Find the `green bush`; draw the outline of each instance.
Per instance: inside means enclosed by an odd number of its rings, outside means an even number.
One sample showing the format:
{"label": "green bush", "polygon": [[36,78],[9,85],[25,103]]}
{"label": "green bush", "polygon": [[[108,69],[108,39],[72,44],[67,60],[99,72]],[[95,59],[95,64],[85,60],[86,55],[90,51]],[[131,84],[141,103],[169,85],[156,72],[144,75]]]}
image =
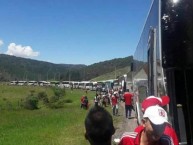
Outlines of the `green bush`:
{"label": "green bush", "polygon": [[54,109],[63,108],[64,106],[64,100],[60,100],[58,101],[53,103],[49,103],[48,106],[49,108]]}
{"label": "green bush", "polygon": [[43,101],[44,105],[45,104],[49,103],[48,97],[46,93],[47,92],[39,92],[38,95],[38,99]]}
{"label": "green bush", "polygon": [[26,97],[26,99],[23,104],[23,106],[26,110],[27,109],[31,110],[38,109],[38,104],[39,100],[38,102],[38,97],[33,96],[30,96]]}
{"label": "green bush", "polygon": [[9,101],[7,101],[6,104],[6,108],[9,110],[13,110],[13,106],[11,102]]}
{"label": "green bush", "polygon": [[54,103],[58,101],[59,99],[59,97],[57,96],[51,96],[49,100],[49,103]]}
{"label": "green bush", "polygon": [[47,100],[46,99],[47,103],[45,103],[47,107],[52,108],[50,109],[55,109],[64,107],[65,102],[66,103],[64,99],[65,93],[65,89],[60,88],[56,87],[53,87],[53,89],[54,95],[52,96],[48,99],[47,98],[49,98],[45,95],[46,94],[42,92],[39,94],[39,98],[46,98]]}
{"label": "green bush", "polygon": [[58,87],[54,87],[53,89],[54,95],[59,97],[60,98],[64,97],[65,95],[65,89],[60,88]]}
{"label": "green bush", "polygon": [[74,102],[70,99],[67,99],[63,101],[66,103],[70,103]]}

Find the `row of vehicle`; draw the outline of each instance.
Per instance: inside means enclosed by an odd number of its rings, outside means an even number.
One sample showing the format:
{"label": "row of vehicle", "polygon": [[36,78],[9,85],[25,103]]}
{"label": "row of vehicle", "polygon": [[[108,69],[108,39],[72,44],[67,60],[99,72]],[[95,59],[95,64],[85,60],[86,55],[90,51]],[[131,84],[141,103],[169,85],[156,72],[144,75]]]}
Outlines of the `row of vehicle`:
{"label": "row of vehicle", "polygon": [[26,86],[24,85],[33,86],[54,86],[58,83],[54,82],[42,81],[11,81],[10,84],[11,85]]}
{"label": "row of vehicle", "polygon": [[42,81],[12,81],[11,80],[10,85],[17,85],[22,86],[26,85],[31,86],[57,86],[63,88],[80,89],[93,90],[93,91],[97,90],[102,91],[107,91],[109,89],[117,89],[122,87],[120,83],[116,80],[106,80],[104,81],[80,81],[82,82],[74,81]]}

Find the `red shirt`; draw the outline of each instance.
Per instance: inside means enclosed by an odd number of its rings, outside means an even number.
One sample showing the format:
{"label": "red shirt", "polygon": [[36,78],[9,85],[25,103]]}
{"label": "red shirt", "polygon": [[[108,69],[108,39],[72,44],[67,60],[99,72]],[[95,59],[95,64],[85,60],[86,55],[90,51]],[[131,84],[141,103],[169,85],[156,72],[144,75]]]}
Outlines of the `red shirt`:
{"label": "red shirt", "polygon": [[117,102],[117,97],[114,95],[113,94],[111,99],[112,101],[112,106],[115,106],[116,105],[118,101]]}
{"label": "red shirt", "polygon": [[[141,128],[136,130],[139,132],[126,132],[122,135],[119,145],[140,145],[140,141],[141,133],[142,133],[144,128],[139,127]],[[161,135],[163,136],[154,144],[157,145],[174,145],[171,141],[169,137],[170,136],[165,135]]]}
{"label": "red shirt", "polygon": [[81,103],[85,102],[84,101],[84,96],[82,96],[81,99]]}
{"label": "red shirt", "polygon": [[172,127],[168,124],[165,129],[164,132],[164,134],[169,135],[167,136],[171,137],[171,141],[172,140],[174,145],[179,145],[179,141],[175,131]]}
{"label": "red shirt", "polygon": [[[169,138],[171,145],[179,145],[179,142],[176,134],[174,129],[168,124],[167,124],[163,134],[163,136],[162,134],[163,138],[166,138],[166,136],[168,140]],[[139,132],[143,131],[144,127],[141,125],[137,127],[137,129],[136,127],[134,131],[137,132]]]}
{"label": "red shirt", "polygon": [[132,105],[132,100],[133,94],[129,93],[130,92],[125,92],[123,98],[124,96],[125,104],[126,105]]}
{"label": "red shirt", "polygon": [[136,132],[126,132],[122,135],[119,145],[139,145],[140,136],[141,135]]}

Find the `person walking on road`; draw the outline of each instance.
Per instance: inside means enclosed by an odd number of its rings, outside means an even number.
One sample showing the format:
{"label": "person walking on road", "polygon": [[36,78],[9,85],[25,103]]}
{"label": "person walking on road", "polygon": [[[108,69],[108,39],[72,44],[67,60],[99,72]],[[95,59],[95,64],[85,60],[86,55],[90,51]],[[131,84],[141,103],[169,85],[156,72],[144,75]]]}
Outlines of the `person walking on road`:
{"label": "person walking on road", "polygon": [[112,104],[113,115],[116,116],[114,115],[118,115],[118,99],[117,92],[115,91],[112,96],[111,98]]}
{"label": "person walking on road", "polygon": [[[127,89],[123,96],[125,104],[125,112],[126,118],[130,118],[131,118],[131,116],[133,105],[132,107],[133,94],[129,92],[129,89]],[[128,117],[128,113],[129,113],[129,117]]]}
{"label": "person walking on road", "polygon": [[98,106],[99,104],[99,96],[97,92],[96,95],[94,97],[94,102],[95,106]]}

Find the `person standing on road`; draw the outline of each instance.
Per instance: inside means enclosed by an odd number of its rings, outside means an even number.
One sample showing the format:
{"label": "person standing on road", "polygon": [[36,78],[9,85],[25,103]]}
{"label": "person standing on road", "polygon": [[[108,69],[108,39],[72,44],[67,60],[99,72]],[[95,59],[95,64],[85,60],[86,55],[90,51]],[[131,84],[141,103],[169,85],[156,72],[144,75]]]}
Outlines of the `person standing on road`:
{"label": "person standing on road", "polygon": [[118,115],[118,101],[117,92],[115,91],[112,96],[111,98],[112,104],[113,115]]}
{"label": "person standing on road", "polygon": [[97,92],[96,95],[94,97],[94,102],[95,106],[98,106],[99,104],[98,105],[99,101],[99,96]]}
{"label": "person standing on road", "polygon": [[119,145],[173,145],[172,141],[168,135],[164,135],[163,133],[166,127],[166,123],[168,122],[167,114],[165,110],[162,108],[158,106],[152,106],[147,108],[143,116],[143,118],[142,123],[143,127],[140,131],[139,129],[134,132],[126,132],[123,134],[119,143]]}
{"label": "person standing on road", "polygon": [[111,114],[102,107],[100,106],[93,106],[95,107],[91,108],[87,115],[85,119],[85,130],[86,128],[85,138],[89,141],[90,145],[111,145],[111,142],[112,136],[115,132],[115,129],[113,124],[113,120]]}
{"label": "person standing on road", "polygon": [[125,104],[125,114],[127,119],[128,117],[128,112],[129,114],[129,118],[131,118],[131,116],[133,105],[132,107],[133,94],[129,92],[129,89],[127,89],[123,96]]}

